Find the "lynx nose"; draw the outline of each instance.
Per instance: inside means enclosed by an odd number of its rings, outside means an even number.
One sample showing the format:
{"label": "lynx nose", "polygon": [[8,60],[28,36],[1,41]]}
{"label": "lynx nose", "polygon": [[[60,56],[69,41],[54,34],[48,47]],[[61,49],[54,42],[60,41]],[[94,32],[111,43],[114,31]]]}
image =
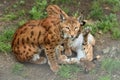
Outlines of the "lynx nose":
{"label": "lynx nose", "polygon": [[74,32],[71,32],[71,38],[74,38]]}
{"label": "lynx nose", "polygon": [[71,35],[71,38],[74,39],[76,37],[73,35]]}
{"label": "lynx nose", "polygon": [[74,38],[74,35],[71,35],[71,38]]}

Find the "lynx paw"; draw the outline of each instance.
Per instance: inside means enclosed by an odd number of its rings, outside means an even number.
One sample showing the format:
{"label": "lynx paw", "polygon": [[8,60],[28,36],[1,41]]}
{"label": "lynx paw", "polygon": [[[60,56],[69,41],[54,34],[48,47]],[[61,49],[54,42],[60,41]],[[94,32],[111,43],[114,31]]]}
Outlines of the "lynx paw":
{"label": "lynx paw", "polygon": [[66,59],[67,61],[67,56],[65,55],[60,55],[58,59],[58,63],[60,64],[64,64],[65,62]]}
{"label": "lynx paw", "polygon": [[50,66],[50,69],[54,72],[58,72],[59,70],[59,65],[58,64],[54,64]]}
{"label": "lynx paw", "polygon": [[66,49],[65,52],[66,57],[67,56],[71,56],[72,54],[72,53],[71,49]]}
{"label": "lynx paw", "polygon": [[63,55],[61,55],[59,59],[59,60],[63,60],[67,59],[67,56]]}
{"label": "lynx paw", "polygon": [[39,64],[43,64],[47,63],[47,59],[43,57],[41,57],[35,61],[31,61],[31,63]]}
{"label": "lynx paw", "polygon": [[47,59],[44,57],[40,57],[38,54],[34,54],[32,59],[30,61],[31,63],[38,64],[43,64],[47,63]]}

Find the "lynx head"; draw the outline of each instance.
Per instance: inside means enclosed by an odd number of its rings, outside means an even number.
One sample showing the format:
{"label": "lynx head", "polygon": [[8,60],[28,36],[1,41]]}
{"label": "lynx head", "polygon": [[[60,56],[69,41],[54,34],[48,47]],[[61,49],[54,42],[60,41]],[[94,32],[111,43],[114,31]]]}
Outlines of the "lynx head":
{"label": "lynx head", "polygon": [[73,17],[68,17],[66,18],[62,15],[60,15],[61,22],[60,25],[63,38],[67,39],[74,40],[78,35],[79,34],[81,33],[82,27],[85,23],[85,21],[82,21],[80,16],[78,19]]}

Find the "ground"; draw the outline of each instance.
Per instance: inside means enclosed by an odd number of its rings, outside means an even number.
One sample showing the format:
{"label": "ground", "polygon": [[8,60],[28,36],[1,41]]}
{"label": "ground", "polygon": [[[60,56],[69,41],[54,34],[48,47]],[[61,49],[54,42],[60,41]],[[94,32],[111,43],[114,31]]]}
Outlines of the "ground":
{"label": "ground", "polygon": [[[6,53],[0,52],[0,80],[98,80],[96,79],[100,76],[108,75],[108,73],[99,69],[101,64],[101,60],[102,58],[103,59],[107,56],[109,56],[115,58],[120,58],[120,54],[116,54],[116,53],[112,55],[111,53],[114,53],[115,51],[115,50],[119,53],[120,53],[120,40],[116,40],[112,39],[110,34],[109,32],[105,34],[98,34],[95,36],[96,42],[96,44],[94,48],[94,53],[97,55],[101,55],[101,58],[97,63],[96,70],[97,70],[96,74],[92,73],[85,74],[84,72],[79,72],[75,74],[77,75],[73,78],[68,79],[62,78],[57,74],[53,73],[50,69],[48,64],[41,65],[37,65],[28,63],[20,63],[16,61],[11,51],[10,54]],[[4,13],[5,15],[4,10],[5,9],[9,7],[14,4],[16,0],[6,1],[8,0],[0,0],[0,16],[1,18]],[[15,20],[13,21],[9,21],[5,23],[4,21],[0,21],[0,30],[1,32],[4,28],[16,25],[16,23],[20,20],[16,21]],[[89,7],[91,3],[91,1],[87,0],[80,0],[81,2],[81,6],[84,6],[81,8],[80,6],[80,9],[84,10],[86,15],[89,11]],[[112,75],[112,80],[120,80],[120,70],[113,72]],[[25,4],[27,5],[23,6],[23,7],[27,9],[30,9],[32,5],[33,1],[25,0],[30,2]],[[120,12],[118,12],[117,14],[120,24]],[[107,54],[108,52],[109,54]]]}

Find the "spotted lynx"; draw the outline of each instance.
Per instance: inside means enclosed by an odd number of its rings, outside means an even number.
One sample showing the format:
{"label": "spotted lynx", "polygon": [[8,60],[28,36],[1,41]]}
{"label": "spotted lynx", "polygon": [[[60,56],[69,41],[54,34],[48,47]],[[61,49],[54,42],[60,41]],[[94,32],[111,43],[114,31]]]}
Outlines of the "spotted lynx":
{"label": "spotted lynx", "polygon": [[[47,60],[50,67],[53,72],[57,72],[59,70],[59,66],[57,62],[56,51],[55,51],[57,46],[62,44],[68,40],[70,40],[74,39],[77,35],[78,32],[81,31],[81,27],[79,19],[78,19],[71,17],[64,17],[64,16],[60,14],[60,17],[56,16],[48,16],[47,18],[39,20],[32,20],[26,23],[22,26],[17,29],[14,35],[12,42],[12,50],[16,57],[18,61],[23,62],[29,62],[38,64],[42,64],[47,62]],[[47,59],[44,57],[40,56],[42,50],[44,50],[46,55]]]}
{"label": "spotted lynx", "polygon": [[[81,32],[78,33],[76,37],[72,40],[68,40],[69,47],[67,46],[66,48],[64,45],[64,47],[60,45],[58,47],[57,45],[56,52],[57,54],[58,52],[58,62],[61,64],[67,64],[80,63],[82,65],[86,72],[90,70],[95,67],[95,65],[92,61],[97,59],[101,57],[99,56],[95,56],[97,57],[93,58],[93,47],[95,44],[95,40],[93,36],[92,35],[91,33],[90,35],[90,29],[88,28],[82,29],[81,27]],[[69,16],[56,5],[51,5],[47,7],[47,11],[49,12],[49,16],[52,16],[62,14],[66,16],[67,17]],[[75,51],[77,53],[77,57],[68,58],[64,55],[62,55],[60,54],[64,52],[63,51],[65,48],[65,54],[67,54],[67,55],[71,54],[71,50]],[[83,21],[82,24],[84,25],[86,22],[87,21]]]}

